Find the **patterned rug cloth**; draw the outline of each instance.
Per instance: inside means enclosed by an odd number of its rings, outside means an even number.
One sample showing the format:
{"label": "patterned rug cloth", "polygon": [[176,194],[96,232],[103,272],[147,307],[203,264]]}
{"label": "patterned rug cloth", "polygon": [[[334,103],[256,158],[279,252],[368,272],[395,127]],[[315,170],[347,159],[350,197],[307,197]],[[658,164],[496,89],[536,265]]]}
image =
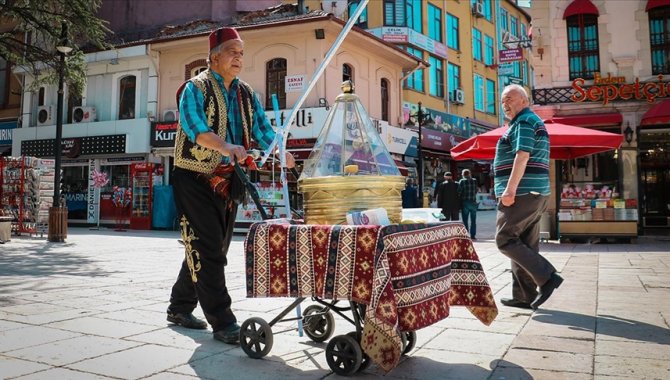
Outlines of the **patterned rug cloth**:
{"label": "patterned rug cloth", "polygon": [[367,305],[361,344],[363,351],[386,372],[397,366],[402,353],[401,333],[427,327],[449,316],[450,306],[464,306],[484,324],[489,325],[497,315],[498,311],[484,272],[465,227],[458,222],[380,226],[324,225],[298,225],[273,221],[253,224],[245,241],[247,297],[317,297],[330,300],[350,300]]}

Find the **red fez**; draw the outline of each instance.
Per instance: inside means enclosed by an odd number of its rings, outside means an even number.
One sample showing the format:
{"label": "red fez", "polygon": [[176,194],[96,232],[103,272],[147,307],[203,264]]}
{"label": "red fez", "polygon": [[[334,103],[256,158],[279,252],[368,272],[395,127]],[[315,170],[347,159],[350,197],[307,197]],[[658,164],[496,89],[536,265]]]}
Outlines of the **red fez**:
{"label": "red fez", "polygon": [[242,40],[236,29],[229,27],[222,27],[210,33],[209,38],[209,49],[210,51],[220,45],[230,40]]}

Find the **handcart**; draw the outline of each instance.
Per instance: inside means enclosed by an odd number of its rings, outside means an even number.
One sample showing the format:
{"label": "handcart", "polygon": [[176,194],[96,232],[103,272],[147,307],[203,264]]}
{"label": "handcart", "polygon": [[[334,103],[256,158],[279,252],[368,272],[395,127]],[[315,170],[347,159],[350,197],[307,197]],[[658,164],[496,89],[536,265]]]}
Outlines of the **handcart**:
{"label": "handcart", "polygon": [[[295,317],[286,317],[290,312],[298,308],[307,297],[298,297],[269,322],[259,317],[248,318],[241,324],[240,339],[241,348],[249,357],[258,359],[264,357],[271,351],[274,341],[272,327],[281,322],[297,321],[302,322],[303,331],[312,341],[320,343],[330,339],[325,351],[328,365],[337,374],[347,376],[365,370],[372,362],[369,356],[362,352],[361,343],[366,305],[355,301],[348,301],[348,306],[342,306],[338,300],[326,301],[319,297],[311,297],[312,301],[317,303],[309,306]],[[256,188],[240,165],[235,163],[234,168],[264,220],[270,219],[261,202]],[[334,313],[353,325],[355,330],[348,333],[331,338],[335,328]],[[402,334],[403,355],[408,353],[414,348],[416,341],[416,331],[407,331]],[[261,155],[260,151],[253,150],[248,152],[251,157],[258,159]],[[292,209],[292,214],[301,217],[299,211]],[[297,180],[298,172],[292,168],[292,174]],[[351,312],[351,316],[344,313]]]}
{"label": "handcart", "polygon": [[[262,358],[270,352],[274,344],[273,328],[277,323],[291,321],[302,322],[305,334],[314,342],[328,342],[325,351],[327,363],[332,371],[346,377],[368,368],[373,361],[387,372],[396,366],[401,356],[410,352],[416,346],[416,331],[449,316],[449,305],[465,306],[486,326],[496,318],[497,310],[493,295],[463,223],[455,222],[380,226],[324,225],[307,225],[288,220],[266,220],[252,225],[245,240],[247,297],[293,297],[294,301],[268,322],[261,317],[252,317],[241,323],[240,346],[250,358]],[[353,331],[333,337],[336,314],[354,326]],[[258,207],[262,211],[255,188],[240,168],[238,172]],[[286,317],[308,298],[316,302],[294,317]],[[416,264],[407,263],[415,258]],[[311,240],[300,239],[308,235]]]}

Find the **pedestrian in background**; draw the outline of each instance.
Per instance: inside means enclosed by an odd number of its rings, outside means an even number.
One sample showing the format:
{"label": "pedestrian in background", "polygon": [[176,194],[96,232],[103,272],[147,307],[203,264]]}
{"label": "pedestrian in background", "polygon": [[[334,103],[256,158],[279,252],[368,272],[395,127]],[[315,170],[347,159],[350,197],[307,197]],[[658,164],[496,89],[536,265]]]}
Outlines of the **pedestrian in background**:
{"label": "pedestrian in background", "polygon": [[471,239],[476,240],[476,221],[478,204],[477,203],[476,197],[478,186],[477,180],[471,176],[471,173],[469,169],[464,169],[462,172],[462,177],[458,184],[458,191],[461,201],[462,219],[464,224],[470,235]]}
{"label": "pedestrian in background", "polygon": [[529,107],[530,102],[525,89],[518,85],[509,85],[503,90],[501,100],[505,116],[510,120],[508,129],[498,141],[493,165],[495,193],[499,200],[496,221],[496,243],[499,250],[511,259],[511,266],[513,279],[512,298],[501,298],[503,305],[514,307],[536,309],[547,300],[563,281],[552,264],[539,253],[540,229],[541,216],[545,212],[550,191],[549,168],[549,136],[543,122]]}
{"label": "pedestrian in background", "polygon": [[[207,320],[212,327],[214,338],[233,345],[239,341],[240,327],[231,308],[232,301],[227,289],[224,268],[227,263],[226,257],[232,236],[237,207],[244,197],[244,186],[235,173],[231,162],[245,162],[253,138],[262,149],[267,149],[276,135],[252,87],[237,78],[243,66],[244,45],[237,31],[226,27],[212,32],[209,37],[208,68],[182,85],[177,93],[180,116],[175,145],[175,168],[173,174],[174,192],[186,257],[171,292],[167,316],[168,321],[187,328],[207,329],[207,323],[194,317],[192,312],[199,302]],[[286,154],[287,167],[294,167],[293,155]]]}
{"label": "pedestrian in background", "polygon": [[437,207],[442,209],[442,213],[448,221],[459,221],[460,200],[458,192],[458,184],[453,179],[451,171],[444,174],[444,181],[440,183],[440,184],[436,190],[437,203]]}
{"label": "pedestrian in background", "polygon": [[402,205],[403,208],[417,208],[418,203],[417,194],[417,190],[415,186],[414,187],[414,182],[412,178],[407,178],[406,183],[406,187],[401,191]]}

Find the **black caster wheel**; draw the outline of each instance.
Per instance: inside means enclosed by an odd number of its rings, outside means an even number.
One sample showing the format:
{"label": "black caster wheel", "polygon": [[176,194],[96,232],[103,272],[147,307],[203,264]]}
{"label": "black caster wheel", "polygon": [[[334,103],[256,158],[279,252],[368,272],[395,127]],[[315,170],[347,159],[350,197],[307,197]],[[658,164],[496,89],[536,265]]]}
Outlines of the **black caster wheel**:
{"label": "black caster wheel", "polygon": [[270,351],[273,345],[273,334],[270,326],[264,319],[257,317],[252,317],[243,322],[240,329],[240,344],[242,349],[249,357],[258,359],[267,355]]}
{"label": "black caster wheel", "polygon": [[326,348],[326,357],[329,367],[337,374],[343,376],[349,376],[355,374],[362,364],[362,351],[358,342],[350,336],[346,335],[338,335],[330,340]]}
{"label": "black caster wheel", "polygon": [[303,329],[307,336],[314,342],[323,342],[329,339],[334,332],[335,322],[333,315],[326,307],[322,307],[318,305],[310,305],[303,311]]}
{"label": "black caster wheel", "polygon": [[[361,372],[368,368],[372,362],[372,361],[368,355],[363,352],[362,353],[362,362],[357,372]],[[361,345],[361,339],[356,335],[358,334],[354,331],[345,334],[351,337],[355,340]]]}
{"label": "black caster wheel", "polygon": [[401,332],[401,338],[403,346],[403,350],[402,355],[406,355],[415,347],[416,343],[417,335],[416,337],[416,332],[412,331],[407,331],[405,332]]}

